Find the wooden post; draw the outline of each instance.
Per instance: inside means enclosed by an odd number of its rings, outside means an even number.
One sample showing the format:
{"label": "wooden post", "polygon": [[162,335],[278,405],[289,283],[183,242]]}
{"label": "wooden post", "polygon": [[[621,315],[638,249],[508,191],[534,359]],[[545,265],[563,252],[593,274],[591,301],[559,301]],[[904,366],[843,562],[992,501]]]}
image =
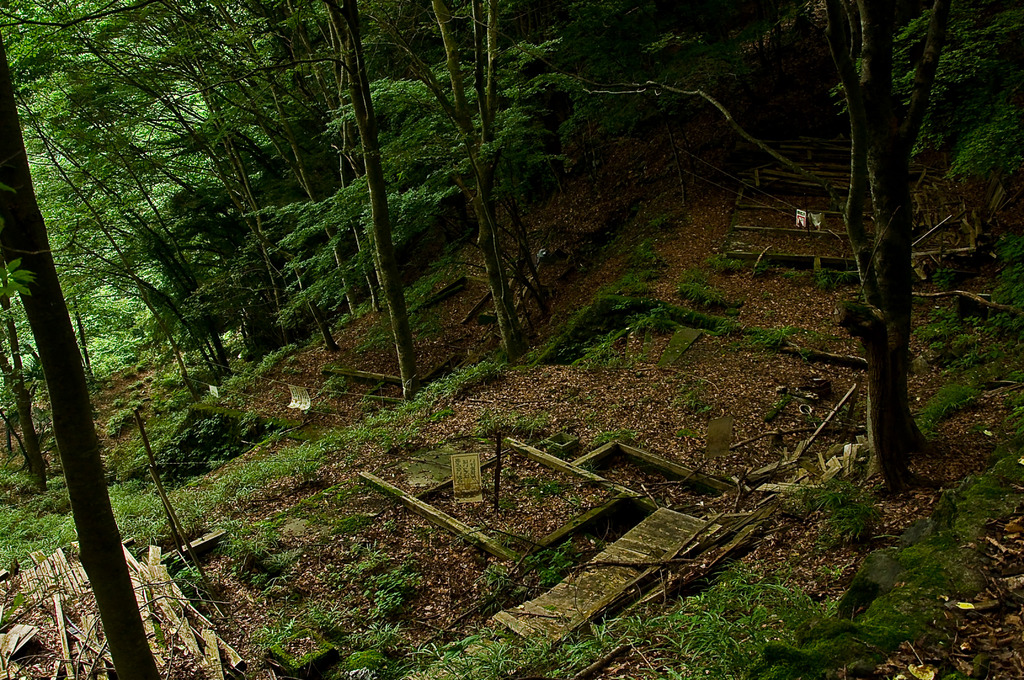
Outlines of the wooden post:
{"label": "wooden post", "polygon": [[502,434],[500,430],[495,433],[496,441],[496,459],[494,481],[494,511],[495,515],[499,515],[499,508],[500,486],[502,466]]}
{"label": "wooden post", "polygon": [[[144,422],[138,409],[135,409],[134,414],[150,465],[150,472],[166,513],[173,540],[175,541],[176,547],[184,562],[188,562],[182,552],[187,552],[199,575],[203,586],[208,593],[212,591],[212,587],[190,543],[186,540],[178,518],[163,487],[159,474],[154,455],[144,427]],[[223,616],[223,613],[215,602],[211,601],[215,609]]]}

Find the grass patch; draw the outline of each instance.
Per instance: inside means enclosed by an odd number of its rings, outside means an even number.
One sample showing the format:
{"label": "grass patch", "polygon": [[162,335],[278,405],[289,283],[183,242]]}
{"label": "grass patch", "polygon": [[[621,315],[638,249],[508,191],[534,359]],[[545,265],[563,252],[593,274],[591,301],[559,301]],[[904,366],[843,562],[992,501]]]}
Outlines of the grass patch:
{"label": "grass patch", "polygon": [[698,269],[688,269],[683,272],[677,285],[677,291],[681,299],[703,309],[722,308],[733,308],[737,306],[727,299],[724,293],[710,285],[708,274]]}
{"label": "grass patch", "polygon": [[925,435],[934,435],[936,427],[940,421],[948,417],[954,413],[972,404],[980,393],[978,387],[956,383],[950,383],[940,388],[936,393],[926,404],[917,417],[917,424]]}
{"label": "grass patch", "polygon": [[715,333],[729,332],[737,327],[734,321],[651,299],[613,295],[600,295],[592,304],[576,313],[566,324],[562,332],[551,341],[537,356],[535,363],[570,364],[586,355],[589,349],[601,344],[609,345],[615,340],[611,337],[636,328],[652,328],[667,330],[683,325],[699,328]]}
{"label": "grass patch", "polygon": [[745,337],[749,343],[755,347],[771,351],[776,352],[792,337],[799,333],[799,329],[789,326],[768,329],[760,328],[749,328],[745,330]]}
{"label": "grass patch", "polygon": [[821,486],[802,489],[796,499],[805,512],[821,511],[824,515],[824,529],[820,535],[819,542],[827,548],[838,544],[860,542],[868,538],[873,527],[879,518],[879,513],[874,498],[862,488],[844,480],[832,479]]}

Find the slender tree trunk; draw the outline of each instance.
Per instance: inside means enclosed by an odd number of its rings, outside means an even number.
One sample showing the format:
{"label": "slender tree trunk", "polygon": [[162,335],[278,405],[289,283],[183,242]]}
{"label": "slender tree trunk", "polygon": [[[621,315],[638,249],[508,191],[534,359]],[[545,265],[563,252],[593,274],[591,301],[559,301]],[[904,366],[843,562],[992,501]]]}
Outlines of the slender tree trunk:
{"label": "slender tree trunk", "polygon": [[80,348],[82,355],[84,366],[87,374],[90,378],[93,376],[90,358],[87,345],[87,339],[81,314],[78,310],[76,305],[74,312],[75,321],[78,334]]}
{"label": "slender tree trunk", "polygon": [[47,487],[47,478],[46,463],[41,451],[38,437],[32,417],[32,397],[25,384],[19,344],[15,325],[10,315],[10,300],[4,296],[0,301],[5,311],[8,341],[11,353],[10,361],[0,346],[0,369],[3,373],[4,382],[14,395],[21,432],[20,442],[25,456],[27,469],[39,493],[45,492]]}
{"label": "slender tree trunk", "polygon": [[481,176],[477,178],[477,191],[473,201],[473,207],[478,223],[477,244],[483,256],[490,289],[492,293],[499,330],[507,357],[510,362],[516,362],[526,351],[526,343],[502,261],[495,220],[493,205],[491,201],[493,168],[481,168]]}
{"label": "slender tree trunk", "polygon": [[82,562],[93,589],[118,677],[135,680],[156,680],[160,678],[148,643],[124,557],[121,540],[109,500],[97,436],[94,427],[88,389],[74,333],[53,262],[42,216],[36,203],[3,42],[0,37],[0,131],[0,159],[0,218],[3,222],[0,243],[8,262],[21,257],[21,268],[34,274],[36,280],[30,285],[31,295],[21,297],[33,333],[50,395],[54,433],[63,468],[80,545]]}
{"label": "slender tree trunk", "polygon": [[[345,0],[340,6],[348,36],[345,52],[345,59],[348,69],[352,103],[362,144],[365,171],[370,197],[373,234],[373,252],[377,271],[389,312],[405,399],[412,399],[419,390],[420,380],[416,367],[415,352],[401,277],[395,256],[387,195],[379,145],[377,125],[362,50],[357,0]],[[336,14],[336,5],[330,8]]]}

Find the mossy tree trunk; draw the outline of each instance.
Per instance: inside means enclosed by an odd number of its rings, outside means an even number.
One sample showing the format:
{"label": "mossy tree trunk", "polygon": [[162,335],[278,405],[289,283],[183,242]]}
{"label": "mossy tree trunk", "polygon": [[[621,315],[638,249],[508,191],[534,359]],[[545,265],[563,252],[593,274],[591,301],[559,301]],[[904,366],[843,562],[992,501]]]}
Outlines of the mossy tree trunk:
{"label": "mossy tree trunk", "polygon": [[[908,0],[859,0],[856,4],[834,0],[825,0],[828,16],[827,38],[841,80],[851,127],[851,177],[843,215],[856,259],[865,303],[841,305],[836,319],[864,343],[868,362],[868,436],[889,490],[900,491],[910,482],[909,455],[924,446],[925,440],[910,413],[907,386],[912,299],[911,243],[913,206],[909,189],[909,160],[923,120],[943,43],[950,0],[934,0],[928,19],[928,30],[914,63],[914,88],[906,106],[894,89],[894,37],[919,14],[919,3]],[[864,224],[864,203],[869,191],[873,209],[874,235],[868,233]]]}
{"label": "mossy tree trunk", "polygon": [[347,68],[351,99],[362,147],[364,166],[370,198],[374,262],[389,313],[405,398],[412,399],[420,389],[420,379],[417,371],[415,352],[402,279],[399,271],[393,242],[388,201],[378,137],[378,127],[363,55],[357,0],[345,0],[340,7],[332,2],[327,3],[339,33],[345,36],[344,59]]}
{"label": "mossy tree trunk", "polygon": [[104,630],[118,677],[136,680],[158,680],[159,676],[145,633],[124,556],[120,536],[110,504],[97,436],[94,429],[89,394],[74,332],[55,269],[43,219],[36,202],[2,38],[0,37],[0,164],[0,245],[8,262],[21,258],[20,268],[35,275],[29,289],[32,293],[21,297],[33,333],[50,396],[53,418],[53,429],[65,476],[81,552],[81,558],[96,598]]}
{"label": "mossy tree trunk", "polygon": [[475,103],[467,96],[463,65],[451,10],[444,0],[432,0],[431,5],[444,47],[449,86],[444,87],[429,65],[416,54],[394,26],[385,26],[396,35],[397,44],[405,49],[412,61],[412,69],[430,91],[459,136],[469,162],[469,171],[453,178],[473,207],[478,229],[476,243],[482,252],[503,348],[509,361],[515,362],[525,353],[527,346],[520,319],[515,307],[502,254],[495,208],[494,185],[499,152],[495,148],[495,121],[500,105],[497,89],[498,29],[498,0],[471,0],[470,7],[472,18],[472,85],[475,91]]}

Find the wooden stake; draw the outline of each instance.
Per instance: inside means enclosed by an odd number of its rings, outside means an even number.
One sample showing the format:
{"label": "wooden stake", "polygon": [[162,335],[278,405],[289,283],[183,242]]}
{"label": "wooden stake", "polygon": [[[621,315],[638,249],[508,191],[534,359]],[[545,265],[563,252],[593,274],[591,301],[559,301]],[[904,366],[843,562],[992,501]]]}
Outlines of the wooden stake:
{"label": "wooden stake", "polygon": [[494,511],[495,515],[499,515],[499,508],[500,486],[502,467],[502,444],[503,438],[500,430],[495,433],[496,443],[496,447],[494,485]]}
{"label": "wooden stake", "polygon": [[[157,467],[155,458],[144,427],[144,422],[138,409],[136,409],[134,414],[150,465],[150,472],[167,515],[173,539],[180,554],[183,550],[187,552],[199,575],[204,588],[208,593],[212,591],[212,587],[201,565],[190,544],[186,539],[175,511],[163,487]],[[210,603],[222,617],[223,613],[216,603],[210,599]],[[183,561],[186,561],[183,554]]]}

